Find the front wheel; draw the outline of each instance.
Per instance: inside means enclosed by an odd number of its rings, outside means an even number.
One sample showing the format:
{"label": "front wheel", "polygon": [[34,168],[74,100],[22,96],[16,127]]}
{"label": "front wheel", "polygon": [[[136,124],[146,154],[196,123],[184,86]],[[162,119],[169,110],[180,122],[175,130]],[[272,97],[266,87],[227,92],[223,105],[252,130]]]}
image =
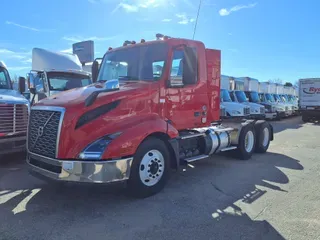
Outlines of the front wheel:
{"label": "front wheel", "polygon": [[164,142],[159,139],[153,137],[149,137],[144,141],[141,144],[138,148],[134,156],[133,162],[131,168],[130,177],[128,181],[128,190],[131,196],[139,198],[143,198],[151,196],[161,191],[164,187],[167,181],[170,169],[170,155],[167,147]]}

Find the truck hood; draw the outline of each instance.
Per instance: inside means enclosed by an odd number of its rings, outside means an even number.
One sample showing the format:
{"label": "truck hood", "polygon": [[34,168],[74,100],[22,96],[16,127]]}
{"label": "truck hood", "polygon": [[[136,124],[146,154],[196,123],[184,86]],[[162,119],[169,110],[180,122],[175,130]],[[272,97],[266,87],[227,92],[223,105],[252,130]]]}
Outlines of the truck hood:
{"label": "truck hood", "polygon": [[0,103],[4,103],[21,104],[29,104],[29,101],[22,95],[17,91],[16,90],[6,89],[0,89]]}
{"label": "truck hood", "polygon": [[[79,106],[80,107],[84,107],[85,101],[88,96],[92,93],[96,91],[103,90],[105,86],[101,83],[94,83],[96,84],[89,85],[85,87],[77,88],[66,91],[62,91],[40,101],[35,105],[40,106],[59,106],[67,108],[72,106],[73,107]],[[93,104],[93,106],[100,105],[103,98],[103,102],[108,102],[116,100],[124,97],[130,95],[133,90],[133,92],[138,89],[140,91],[149,85],[148,83],[144,82],[136,82],[134,83],[126,83],[120,84],[120,90],[115,91],[100,93],[97,98]]]}
{"label": "truck hood", "polygon": [[245,105],[241,103],[235,102],[221,102],[221,105],[226,108],[230,108],[235,109],[241,107],[245,107]]}
{"label": "truck hood", "polygon": [[263,105],[251,102],[243,102],[242,104],[249,106],[252,108],[258,108],[263,107]]}

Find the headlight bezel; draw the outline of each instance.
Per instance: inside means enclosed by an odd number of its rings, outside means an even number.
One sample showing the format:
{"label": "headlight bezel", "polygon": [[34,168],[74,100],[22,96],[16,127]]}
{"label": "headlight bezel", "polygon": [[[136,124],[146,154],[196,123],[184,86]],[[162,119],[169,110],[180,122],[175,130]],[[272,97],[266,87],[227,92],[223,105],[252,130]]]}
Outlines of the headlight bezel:
{"label": "headlight bezel", "polygon": [[103,154],[106,149],[111,142],[120,135],[123,133],[121,132],[117,132],[113,134],[106,135],[94,141],[88,145],[82,150],[78,156],[79,159],[84,160],[101,160]]}

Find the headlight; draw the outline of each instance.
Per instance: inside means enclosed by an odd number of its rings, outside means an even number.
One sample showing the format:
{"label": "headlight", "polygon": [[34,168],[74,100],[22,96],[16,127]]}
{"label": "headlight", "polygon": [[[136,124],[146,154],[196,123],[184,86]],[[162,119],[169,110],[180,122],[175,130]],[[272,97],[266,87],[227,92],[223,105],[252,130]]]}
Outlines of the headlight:
{"label": "headlight", "polygon": [[110,143],[110,142],[121,134],[121,132],[118,132],[118,133],[107,135],[95,141],[87,146],[79,155],[79,157],[80,159],[97,160],[101,159],[102,155],[106,148]]}

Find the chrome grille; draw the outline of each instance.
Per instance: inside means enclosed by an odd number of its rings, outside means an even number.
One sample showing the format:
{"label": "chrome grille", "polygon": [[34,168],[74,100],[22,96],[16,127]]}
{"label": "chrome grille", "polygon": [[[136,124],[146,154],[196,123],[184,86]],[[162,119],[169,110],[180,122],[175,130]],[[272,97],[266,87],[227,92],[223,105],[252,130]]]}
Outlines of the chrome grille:
{"label": "chrome grille", "polygon": [[250,107],[246,107],[244,110],[244,115],[250,115]]}
{"label": "chrome grille", "polygon": [[0,135],[3,134],[7,135],[8,134],[12,134],[24,132],[27,132],[28,118],[28,106],[23,104],[0,104]]}
{"label": "chrome grille", "polygon": [[261,114],[265,114],[265,109],[266,108],[262,107],[260,109]]}
{"label": "chrome grille", "polygon": [[28,132],[28,150],[33,153],[52,158],[56,158],[56,153],[57,141],[59,129],[60,120],[62,112],[58,111],[44,110],[31,110],[30,117]]}

